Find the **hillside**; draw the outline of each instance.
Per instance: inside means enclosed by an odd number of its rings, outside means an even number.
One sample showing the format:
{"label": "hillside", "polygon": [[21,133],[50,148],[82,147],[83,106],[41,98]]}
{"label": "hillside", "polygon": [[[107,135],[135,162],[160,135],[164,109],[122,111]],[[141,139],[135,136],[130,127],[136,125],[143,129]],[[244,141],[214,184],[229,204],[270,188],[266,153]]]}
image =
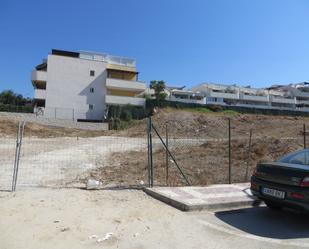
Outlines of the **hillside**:
{"label": "hillside", "polygon": [[[235,112],[203,112],[202,110],[188,109],[184,110],[169,108],[164,109],[158,109],[154,116],[152,118],[153,124],[165,134],[165,128],[167,123],[170,135],[178,137],[202,137],[225,138],[227,137],[228,124],[228,118],[231,118],[231,125],[232,133],[236,138],[240,136],[242,137],[252,129],[254,135],[262,136],[281,137],[294,137],[302,131],[304,122],[309,126],[309,117],[274,116],[270,115],[250,114],[239,114]],[[133,126],[125,130],[118,133],[119,135],[138,136],[145,136],[147,120],[146,119],[135,122]]]}
{"label": "hillside", "polygon": [[[289,152],[303,148],[303,123],[309,124],[309,118],[293,117],[227,113],[205,113],[198,110],[187,110],[161,109],[151,118],[164,140],[166,127],[168,123],[169,147],[173,155],[193,185],[205,185],[228,182],[228,119],[231,119],[231,148],[232,182],[247,182],[257,162],[275,160]],[[95,170],[91,171],[91,176],[101,180],[106,183],[138,184],[141,180],[147,183],[147,155],[145,151],[131,151],[120,153],[116,152],[110,155],[108,162]],[[155,184],[166,185],[166,152],[153,131],[154,149],[153,155],[155,178]],[[118,136],[145,137],[145,132],[147,120],[141,120],[130,128],[119,132]],[[169,185],[183,185],[184,183],[173,161],[169,157]],[[249,133],[252,129],[251,146],[249,150]]]}

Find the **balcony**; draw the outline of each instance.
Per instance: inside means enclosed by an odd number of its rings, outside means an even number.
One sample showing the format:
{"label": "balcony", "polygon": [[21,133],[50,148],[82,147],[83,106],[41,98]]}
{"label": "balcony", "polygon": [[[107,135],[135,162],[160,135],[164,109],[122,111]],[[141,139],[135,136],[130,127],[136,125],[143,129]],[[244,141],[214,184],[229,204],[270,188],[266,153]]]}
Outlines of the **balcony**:
{"label": "balcony", "polygon": [[38,81],[41,82],[46,82],[47,80],[47,71],[43,71],[33,70],[32,73],[31,78],[32,82]]}
{"label": "balcony", "polygon": [[297,104],[301,105],[301,104],[305,105],[309,105],[309,100],[297,100]]}
{"label": "balcony", "polygon": [[174,96],[170,96],[169,100],[172,101],[178,102],[189,103],[202,104],[206,104],[206,102],[205,98],[198,100],[200,99],[189,99],[181,98],[177,98]]}
{"label": "balcony", "polygon": [[242,97],[243,100],[256,101],[264,102],[268,102],[269,98],[268,100],[268,96],[263,96],[253,95],[249,95],[243,94]]}
{"label": "balcony", "polygon": [[271,102],[278,103],[284,103],[291,104],[295,104],[295,100],[294,98],[290,98],[278,97],[272,96],[271,101]]}
{"label": "balcony", "polygon": [[105,102],[106,100],[106,104],[113,105],[129,105],[140,106],[144,106],[145,104],[145,100],[144,98],[130,97],[120,96],[110,95],[106,95]]}
{"label": "balcony", "polygon": [[80,58],[90,60],[100,61],[104,61],[111,64],[116,65],[117,65],[136,68],[136,63],[135,59],[128,58],[124,57],[110,55],[102,53],[87,51],[80,51],[79,56]]}
{"label": "balcony", "polygon": [[46,90],[40,89],[35,89],[34,96],[35,99],[46,99]]}
{"label": "balcony", "polygon": [[143,82],[134,81],[118,79],[111,78],[107,78],[106,81],[106,87],[110,89],[123,90],[134,92],[142,92],[146,90],[146,84]]}
{"label": "balcony", "polygon": [[232,99],[239,99],[239,97],[237,93],[233,93],[217,92],[212,92],[214,91],[210,92],[210,96],[209,97],[217,98]]}

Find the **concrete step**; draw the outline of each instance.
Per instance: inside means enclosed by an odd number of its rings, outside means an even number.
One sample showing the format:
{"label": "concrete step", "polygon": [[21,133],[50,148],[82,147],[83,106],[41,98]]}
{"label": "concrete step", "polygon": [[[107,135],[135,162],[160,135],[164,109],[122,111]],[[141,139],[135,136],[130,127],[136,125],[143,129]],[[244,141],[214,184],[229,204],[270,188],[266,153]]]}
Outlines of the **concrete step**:
{"label": "concrete step", "polygon": [[226,184],[214,185],[203,187],[161,187],[145,188],[144,191],[151,196],[157,199],[183,211],[201,210],[204,209],[208,210],[221,209],[237,208],[238,207],[255,205],[256,199],[251,193],[249,183],[242,183],[240,184]]}

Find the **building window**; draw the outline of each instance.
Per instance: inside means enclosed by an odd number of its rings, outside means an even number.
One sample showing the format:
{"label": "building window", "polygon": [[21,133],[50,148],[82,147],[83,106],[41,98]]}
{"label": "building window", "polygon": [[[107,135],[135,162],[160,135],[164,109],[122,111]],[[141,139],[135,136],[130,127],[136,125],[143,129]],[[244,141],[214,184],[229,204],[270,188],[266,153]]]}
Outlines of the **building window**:
{"label": "building window", "polygon": [[94,70],[90,70],[90,76],[95,76],[95,71]]}
{"label": "building window", "polygon": [[89,104],[89,110],[94,110],[94,105],[93,104]]}
{"label": "building window", "polygon": [[94,93],[94,88],[91,87],[90,89],[90,93]]}

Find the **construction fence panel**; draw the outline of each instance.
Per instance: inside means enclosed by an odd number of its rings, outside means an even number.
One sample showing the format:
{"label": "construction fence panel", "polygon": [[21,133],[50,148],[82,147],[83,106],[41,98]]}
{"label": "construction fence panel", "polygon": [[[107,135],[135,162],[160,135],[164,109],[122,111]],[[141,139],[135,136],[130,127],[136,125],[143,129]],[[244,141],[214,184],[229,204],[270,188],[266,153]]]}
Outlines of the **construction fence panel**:
{"label": "construction fence panel", "polygon": [[[246,122],[247,129],[242,132],[245,136],[242,136],[242,139],[237,139],[238,134],[234,132],[232,141],[233,145],[233,172],[234,181],[239,182],[243,177],[243,181],[249,181],[252,174],[255,168],[258,163],[269,162],[275,161],[287,154],[304,148],[304,137],[303,128],[305,121],[300,120],[295,125],[291,125],[288,121],[295,118],[293,117],[282,117],[278,116],[278,122],[269,123],[271,122],[262,119],[258,122],[253,123],[249,121]],[[234,125],[239,125],[235,120]]]}
{"label": "construction fence panel", "polygon": [[58,130],[55,134],[49,129],[47,134],[44,130],[34,130],[26,126],[21,153],[20,160],[17,188],[41,186],[42,187],[84,187],[88,179],[92,179],[100,181],[104,187],[127,186],[141,186],[147,182],[147,142],[145,130],[139,135],[130,134],[130,131],[125,132],[121,135],[111,132],[80,131],[76,129],[74,133],[67,133],[65,128],[62,135]]}
{"label": "construction fence panel", "polygon": [[184,178],[180,172],[177,166],[178,165],[188,179],[191,185],[207,185],[217,183],[228,183],[228,156],[227,141],[228,127],[226,118],[218,119],[203,119],[201,115],[197,128],[186,124],[185,120],[168,120],[164,123],[159,120],[154,120],[153,123],[161,137],[163,138],[176,162],[173,160],[155,134],[154,135],[153,157],[154,173],[154,184],[158,185],[179,186],[187,184]]}
{"label": "construction fence panel", "polygon": [[18,123],[15,122],[14,124],[9,124],[7,128],[11,130],[13,135],[8,137],[7,130],[0,130],[0,191],[11,191],[12,188],[13,174],[15,160],[16,148],[16,144],[18,128]]}
{"label": "construction fence panel", "polygon": [[[190,181],[190,185],[204,185],[230,183],[237,183],[248,182],[257,164],[263,162],[269,162],[277,160],[288,153],[302,149],[306,146],[308,138],[309,123],[306,125],[306,119],[299,117],[295,117],[277,116],[275,122],[263,116],[245,115],[234,114],[222,116],[218,116],[211,114],[206,117],[201,115],[198,120],[198,124],[188,126],[186,120],[168,120],[163,122],[159,119],[154,119],[152,122],[165,142],[180,168],[181,168]],[[175,164],[174,160],[169,156],[165,148],[153,131],[153,151],[154,185],[167,186],[182,186],[187,185]]]}

